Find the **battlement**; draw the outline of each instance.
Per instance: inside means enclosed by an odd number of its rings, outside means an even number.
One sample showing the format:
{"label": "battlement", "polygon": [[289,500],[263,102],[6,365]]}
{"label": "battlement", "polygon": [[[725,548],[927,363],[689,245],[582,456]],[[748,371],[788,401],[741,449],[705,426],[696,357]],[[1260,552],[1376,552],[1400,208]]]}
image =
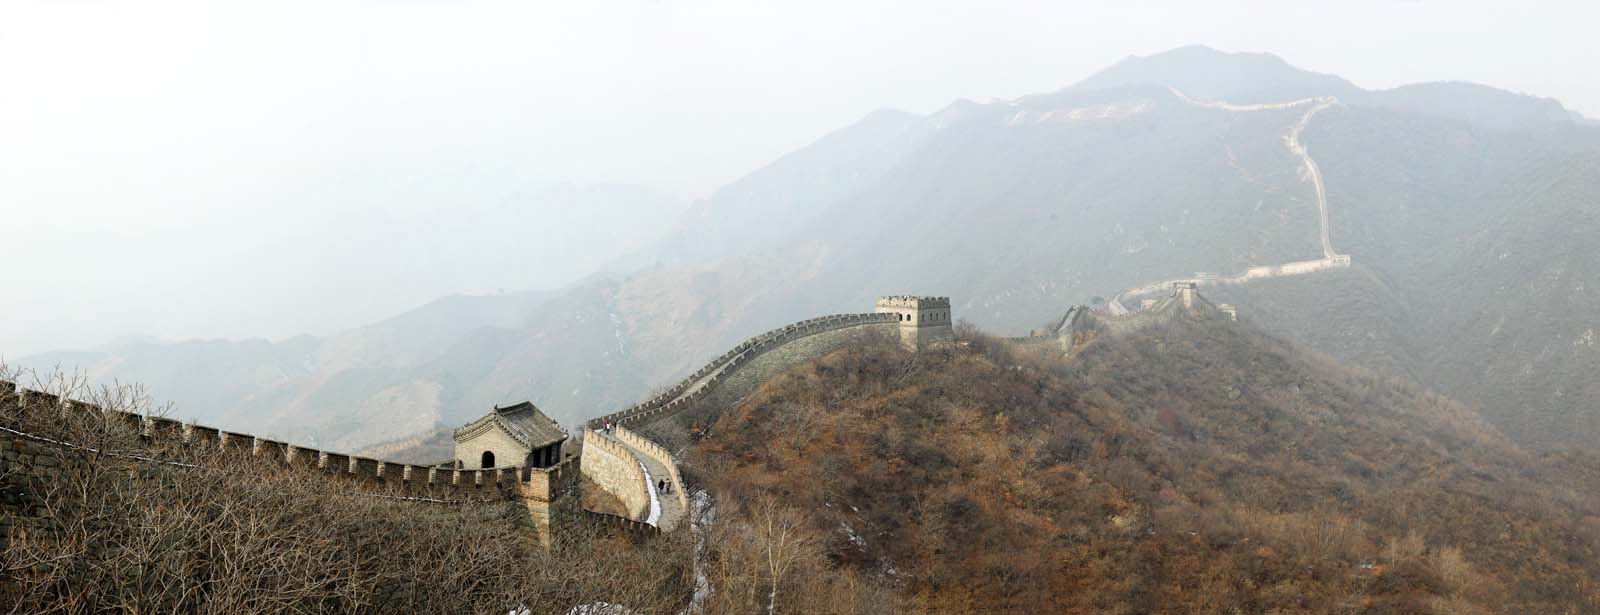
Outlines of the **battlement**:
{"label": "battlement", "polygon": [[876,304],[876,313],[895,314],[900,326],[900,334],[904,345],[914,350],[933,344],[951,342],[954,338],[949,297],[887,296],[879,299]]}
{"label": "battlement", "polygon": [[949,297],[896,295],[880,297],[877,302],[877,306],[881,312],[883,308],[919,308],[923,309],[942,308],[950,308]]}
{"label": "battlement", "polygon": [[[426,502],[448,503],[526,498],[548,501],[565,493],[570,487],[576,458],[569,458],[551,467],[525,469],[510,465],[492,468],[462,469],[404,463],[321,450],[163,417],[105,410],[96,405],[21,388],[10,382],[0,382],[0,404],[13,405],[27,412],[48,411],[94,413],[134,429],[145,438],[180,444],[180,450],[231,450],[243,453],[266,467],[311,469],[352,483],[352,491],[396,491]],[[76,443],[58,442],[14,428],[15,437],[47,442],[64,449],[81,448]],[[149,463],[173,463],[177,461],[139,458]]]}
{"label": "battlement", "polygon": [[[623,410],[590,421],[588,426],[614,425],[612,436],[585,429],[582,457],[561,456],[560,444],[568,438],[565,431],[528,402],[497,408],[453,431],[458,459],[442,465],[415,465],[297,446],[287,442],[159,417],[103,409],[97,406],[16,387],[0,380],[0,407],[15,406],[28,412],[91,412],[127,426],[148,440],[179,444],[174,459],[132,458],[142,463],[188,465],[188,450],[234,450],[265,468],[298,468],[349,481],[348,493],[447,505],[471,502],[508,502],[525,508],[540,539],[548,545],[574,501],[585,476],[623,501],[629,518],[590,514],[581,519],[605,518],[628,527],[654,528],[638,522],[652,501],[641,462],[657,464],[673,485],[685,485],[671,452],[621,425],[642,424],[703,405],[720,406],[734,403],[763,382],[800,361],[811,360],[838,349],[875,340],[899,338],[914,349],[953,338],[949,297],[889,296],[878,299],[874,313],[841,314],[809,319],[769,331],[740,343],[660,395]],[[28,433],[27,425],[0,424],[0,439],[36,448],[70,450],[80,446]],[[684,490],[675,490],[678,511],[690,509]],[[469,460],[460,453],[464,444],[477,446]],[[466,468],[473,458],[490,467]],[[498,433],[505,443],[485,438]]]}

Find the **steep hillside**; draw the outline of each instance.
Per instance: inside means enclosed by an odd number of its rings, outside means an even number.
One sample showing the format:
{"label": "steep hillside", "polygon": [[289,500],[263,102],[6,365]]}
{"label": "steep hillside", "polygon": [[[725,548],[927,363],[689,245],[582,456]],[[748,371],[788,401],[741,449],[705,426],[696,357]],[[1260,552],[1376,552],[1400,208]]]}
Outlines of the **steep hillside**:
{"label": "steep hillside", "polygon": [[1105,332],[1066,356],[1051,345],[1022,346],[979,336],[960,349],[915,355],[891,345],[844,351],[790,371],[727,412],[656,426],[657,437],[688,443],[686,470],[709,487],[720,507],[770,494],[806,519],[805,529],[833,562],[873,575],[923,612],[1196,613],[1559,613],[1600,609],[1600,502],[1590,461],[1525,454],[1466,407],[1395,378],[1345,367],[1239,324],[1180,320],[1128,333]]}
{"label": "steep hillside", "polygon": [[[1584,132],[1539,141],[1524,134],[1486,132],[1459,123],[1424,132],[1412,120],[1350,139],[1329,139],[1321,157],[1329,177],[1363,177],[1366,182],[1331,182],[1336,241],[1358,257],[1353,271],[1216,289],[1216,299],[1246,306],[1244,314],[1271,330],[1345,358],[1401,370],[1473,403],[1511,436],[1534,448],[1585,445],[1600,426],[1600,394],[1588,385],[1600,368],[1584,337],[1596,324],[1589,290],[1600,284],[1600,255],[1588,248],[1600,234],[1595,191],[1600,185],[1600,150]],[[1475,152],[1447,165],[1446,151]],[[1337,130],[1352,117],[1334,116],[1327,130]]]}
{"label": "steep hillside", "polygon": [[[516,325],[432,337],[424,325],[404,327],[408,347],[360,346],[378,351],[325,350],[356,367],[307,377],[273,364],[239,386],[184,400],[256,400],[229,409],[227,416],[262,418],[289,432],[352,447],[405,436],[393,428],[457,424],[495,402],[532,399],[564,423],[598,415],[645,397],[650,387],[677,379],[750,334],[812,316],[865,309],[876,295],[920,291],[952,296],[957,316],[1005,333],[1022,333],[1081,303],[1155,281],[1321,257],[1319,201],[1304,160],[1287,146],[1293,129],[1324,179],[1331,245],[1353,259],[1351,269],[1215,290],[1264,327],[1346,358],[1396,370],[1473,401],[1516,439],[1532,445],[1587,443],[1596,412],[1582,338],[1591,311],[1553,295],[1553,284],[1522,287],[1527,274],[1560,272],[1563,289],[1594,288],[1582,279],[1596,238],[1589,223],[1600,131],[1577,124],[1556,102],[1470,84],[1443,83],[1367,92],[1333,76],[1303,71],[1265,54],[1228,54],[1196,47],[1127,60],[1062,91],[985,104],[962,101],[927,116],[880,111],[752,173],[695,205],[663,241],[525,311]],[[1473,347],[1501,316],[1545,331],[1522,349]],[[1308,116],[1312,96],[1336,96],[1339,102]],[[431,401],[385,406],[407,395]],[[1477,357],[1506,361],[1485,371]]]}

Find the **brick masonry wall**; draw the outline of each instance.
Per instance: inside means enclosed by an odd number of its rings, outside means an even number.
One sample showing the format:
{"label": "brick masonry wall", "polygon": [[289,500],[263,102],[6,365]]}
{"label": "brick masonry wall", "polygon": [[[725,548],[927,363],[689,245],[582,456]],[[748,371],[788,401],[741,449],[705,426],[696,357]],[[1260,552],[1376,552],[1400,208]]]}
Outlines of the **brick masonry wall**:
{"label": "brick masonry wall", "polygon": [[761,356],[814,336],[825,336],[862,328],[880,328],[884,325],[898,325],[899,320],[892,314],[836,314],[805,320],[766,332],[745,341],[698,370],[662,394],[624,409],[589,421],[589,428],[599,429],[605,421],[615,424],[637,424],[650,423],[690,408],[720,386],[725,377]]}
{"label": "brick masonry wall", "polygon": [[15,526],[26,527],[41,527],[49,522],[49,513],[43,507],[42,493],[49,485],[60,482],[69,465],[79,462],[57,446],[32,441],[4,432],[0,432],[0,548],[9,531]]}
{"label": "brick masonry wall", "polygon": [[649,509],[649,498],[643,473],[638,462],[628,450],[620,444],[586,429],[584,434],[581,466],[583,475],[622,501],[630,519],[643,520]]}
{"label": "brick masonry wall", "polygon": [[[523,489],[516,469],[505,467],[487,470],[468,469],[458,470],[398,463],[295,446],[282,442],[161,418],[114,412],[110,419],[122,422],[152,438],[158,438],[192,447],[226,448],[248,452],[266,468],[298,465],[317,469],[333,477],[351,481],[352,490],[393,490],[408,496],[449,501],[515,499]],[[6,404],[10,415],[22,407],[26,413],[58,411],[100,413],[100,409],[91,405],[68,401],[64,404],[53,397],[27,391],[18,392],[13,384],[0,382],[0,404]],[[17,433],[0,432],[10,449],[33,451],[55,448],[55,458],[75,458],[68,444],[50,444]],[[12,473],[37,471],[31,467],[42,459],[31,452],[26,455],[18,453]]]}
{"label": "brick masonry wall", "polygon": [[623,427],[616,427],[616,437],[620,440],[664,466],[668,472],[671,483],[682,510],[690,511],[686,493],[685,485],[674,458],[668,450],[652,441]]}
{"label": "brick masonry wall", "polygon": [[897,341],[899,337],[898,322],[890,321],[832,330],[792,340],[760,354],[725,373],[716,387],[709,388],[706,394],[696,400],[692,407],[698,410],[710,407],[729,407],[748,395],[763,382],[803,362],[816,359],[843,348],[883,340]]}
{"label": "brick masonry wall", "polygon": [[479,469],[484,451],[493,453],[494,465],[498,467],[510,466],[519,468],[523,465],[529,450],[498,425],[494,425],[464,442],[454,442],[454,458],[460,462],[464,468]]}

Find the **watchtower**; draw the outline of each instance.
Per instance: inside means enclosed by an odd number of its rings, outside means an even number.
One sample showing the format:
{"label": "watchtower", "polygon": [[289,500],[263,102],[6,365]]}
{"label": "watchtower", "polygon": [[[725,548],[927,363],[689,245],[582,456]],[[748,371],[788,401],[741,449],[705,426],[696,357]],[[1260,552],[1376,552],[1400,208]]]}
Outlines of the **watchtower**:
{"label": "watchtower", "polygon": [[562,461],[561,448],[568,435],[552,420],[530,402],[525,401],[505,407],[496,407],[484,416],[454,431],[453,436],[456,467],[490,469],[509,466],[524,468],[547,468]]}
{"label": "watchtower", "polygon": [[1185,309],[1193,309],[1198,285],[1192,281],[1173,282],[1173,288],[1179,300]]}
{"label": "watchtower", "polygon": [[954,341],[951,309],[948,297],[887,296],[878,299],[875,312],[896,314],[899,318],[899,330],[902,344],[914,350],[941,343]]}

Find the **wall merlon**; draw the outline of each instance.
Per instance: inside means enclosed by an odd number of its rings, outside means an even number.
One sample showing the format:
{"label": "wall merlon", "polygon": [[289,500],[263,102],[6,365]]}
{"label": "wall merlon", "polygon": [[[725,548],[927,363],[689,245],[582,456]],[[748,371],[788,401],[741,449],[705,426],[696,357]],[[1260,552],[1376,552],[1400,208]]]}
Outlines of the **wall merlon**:
{"label": "wall merlon", "polygon": [[290,445],[283,442],[273,440],[256,438],[253,453],[257,457],[280,460],[286,463],[290,461],[289,456]]}
{"label": "wall merlon", "polygon": [[378,466],[379,462],[377,460],[363,457],[351,456],[350,469],[350,473],[363,477],[370,477],[374,478],[378,476]]}
{"label": "wall merlon", "polygon": [[252,447],[255,439],[253,435],[234,432],[219,431],[219,445],[228,448],[243,450]]}

